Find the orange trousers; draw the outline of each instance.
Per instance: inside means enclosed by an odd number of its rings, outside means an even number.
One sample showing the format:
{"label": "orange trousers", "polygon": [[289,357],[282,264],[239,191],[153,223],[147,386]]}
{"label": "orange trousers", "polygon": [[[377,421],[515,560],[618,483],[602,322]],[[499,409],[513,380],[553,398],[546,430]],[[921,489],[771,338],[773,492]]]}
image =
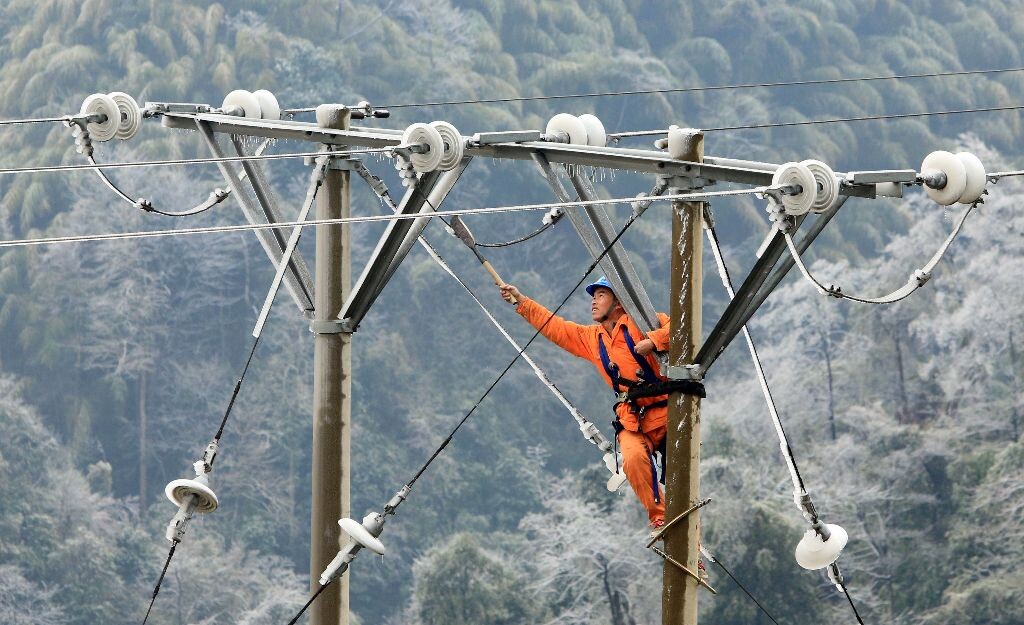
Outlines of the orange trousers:
{"label": "orange trousers", "polygon": [[647,510],[650,522],[663,521],[665,509],[663,489],[659,483],[654,452],[664,439],[667,429],[665,425],[645,433],[622,430],[618,435],[618,441],[623,460],[623,472],[640,501]]}

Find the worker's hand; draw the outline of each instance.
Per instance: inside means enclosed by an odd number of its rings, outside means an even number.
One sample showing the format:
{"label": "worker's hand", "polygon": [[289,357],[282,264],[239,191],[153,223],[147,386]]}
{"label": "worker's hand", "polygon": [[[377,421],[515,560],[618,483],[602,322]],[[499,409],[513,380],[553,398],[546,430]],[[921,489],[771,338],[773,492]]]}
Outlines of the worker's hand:
{"label": "worker's hand", "polygon": [[502,298],[511,303],[522,301],[523,296],[519,289],[513,285],[507,284],[503,284],[499,287]]}
{"label": "worker's hand", "polygon": [[645,339],[635,344],[635,353],[641,356],[645,356],[651,353],[655,350],[655,346],[654,342],[650,339]]}

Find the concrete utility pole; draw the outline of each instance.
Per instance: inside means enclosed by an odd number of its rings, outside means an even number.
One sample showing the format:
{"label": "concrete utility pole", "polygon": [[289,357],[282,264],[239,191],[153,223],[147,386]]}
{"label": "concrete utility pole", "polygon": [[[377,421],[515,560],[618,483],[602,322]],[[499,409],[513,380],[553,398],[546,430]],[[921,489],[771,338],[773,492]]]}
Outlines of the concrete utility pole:
{"label": "concrete utility pole", "polygon": [[[341,333],[337,318],[351,287],[349,225],[316,226],[314,342],[314,364],[310,588],[315,591],[319,586],[319,576],[343,544],[338,519],[350,516],[351,335]],[[328,166],[324,183],[316,198],[316,220],[350,217],[350,171],[338,167],[345,161],[334,160]],[[344,576],[325,591],[311,609],[311,625],[347,625],[349,621],[349,576]],[[344,130],[350,127],[350,110],[342,105],[320,105],[315,112],[319,127]]]}
{"label": "concrete utility pole", "polygon": [[[692,363],[701,339],[702,235],[703,203],[674,201],[673,205],[671,277],[670,288],[670,336],[669,365],[679,367]],[[666,473],[666,520],[672,520],[699,501],[700,415],[700,398],[673,392],[669,397],[668,413]],[[696,625],[698,581],[667,561],[664,567],[662,625]],[[665,534],[665,553],[698,575],[699,510],[695,510],[686,518],[680,521]],[[683,161],[704,162],[703,134],[693,129],[684,138]],[[670,188],[677,185],[672,182],[668,193],[685,192],[690,189]]]}

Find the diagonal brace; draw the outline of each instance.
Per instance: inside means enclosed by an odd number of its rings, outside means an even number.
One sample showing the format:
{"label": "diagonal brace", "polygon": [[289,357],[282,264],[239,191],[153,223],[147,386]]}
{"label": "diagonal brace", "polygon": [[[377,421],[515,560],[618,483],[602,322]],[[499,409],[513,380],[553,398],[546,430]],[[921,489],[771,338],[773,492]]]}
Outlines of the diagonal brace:
{"label": "diagonal brace", "polygon": [[[259,217],[260,213],[243,190],[242,181],[234,166],[227,162],[218,162],[217,165],[239,203],[246,220],[251,224],[265,223]],[[314,307],[311,295],[313,287],[302,285],[301,277],[293,264],[289,262],[289,270],[284,277],[285,287],[301,311],[312,311]],[[285,246],[270,230],[256,230],[255,234],[265,252],[275,266],[280,264]],[[226,157],[208,123],[200,120],[196,120],[197,129],[216,158]]]}
{"label": "diagonal brace", "polygon": [[[387,271],[396,257],[406,236],[413,226],[414,219],[400,219],[390,221],[362,273],[354,285],[348,299],[342,307],[338,317],[343,323],[344,331],[353,333],[383,288],[388,276]],[[442,172],[423,173],[420,179],[406,192],[399,206],[401,215],[410,215],[432,210],[429,206],[428,197],[441,177]]]}

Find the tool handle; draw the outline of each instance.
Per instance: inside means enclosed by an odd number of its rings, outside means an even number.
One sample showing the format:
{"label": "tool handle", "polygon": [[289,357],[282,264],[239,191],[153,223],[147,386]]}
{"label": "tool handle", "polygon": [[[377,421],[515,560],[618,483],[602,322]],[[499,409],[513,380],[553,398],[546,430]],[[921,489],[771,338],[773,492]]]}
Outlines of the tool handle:
{"label": "tool handle", "polygon": [[[496,285],[500,287],[504,282],[490,263],[490,262],[486,260],[482,260],[482,265],[488,272],[490,274]],[[512,300],[513,305],[519,303],[513,295]]]}

